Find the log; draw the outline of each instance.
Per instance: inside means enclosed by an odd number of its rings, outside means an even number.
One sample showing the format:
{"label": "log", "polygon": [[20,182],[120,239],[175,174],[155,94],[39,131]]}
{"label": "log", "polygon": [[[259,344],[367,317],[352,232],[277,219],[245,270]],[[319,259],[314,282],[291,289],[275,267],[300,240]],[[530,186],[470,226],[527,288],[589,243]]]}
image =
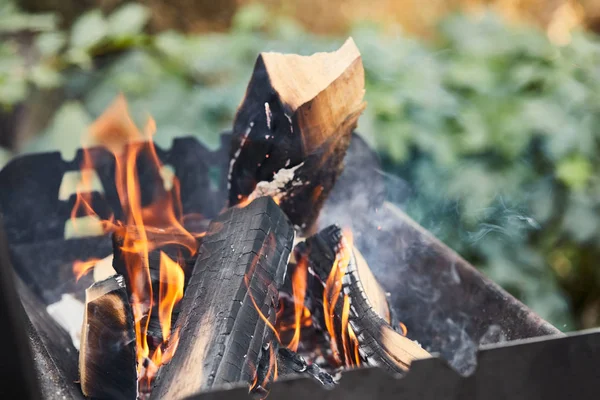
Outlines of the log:
{"label": "log", "polygon": [[[362,362],[383,368],[393,373],[400,373],[406,371],[414,359],[429,358],[430,354],[415,342],[405,337],[394,313],[387,300],[387,295],[375,279],[366,262],[357,249],[352,248],[348,264],[342,278],[342,286],[338,300],[331,312],[334,317],[337,343],[342,343],[345,333],[341,329],[344,323],[343,310],[345,305],[342,296],[348,295],[348,323],[357,339],[359,356]],[[314,271],[313,282],[309,284],[313,291],[311,295],[314,300],[322,299],[323,288],[329,277],[337,255],[341,250],[342,230],[334,224],[296,246],[297,257],[307,257],[310,268]],[[317,309],[313,314],[319,319],[322,326],[326,325],[324,312]],[[342,363],[349,364],[345,354],[342,350],[338,354]],[[322,308],[323,303],[315,301]]]}
{"label": "log", "polygon": [[278,349],[277,361],[279,376],[301,375],[308,376],[315,380],[328,389],[332,389],[335,385],[335,380],[330,374],[323,370],[316,364],[307,362],[302,356],[287,348],[283,347]]}
{"label": "log", "polygon": [[263,195],[275,197],[292,223],[306,232],[310,232],[322,206],[343,168],[343,160],[359,116],[364,109],[364,71],[360,54],[351,37],[339,50],[329,53],[317,53],[311,56],[273,53],[261,53],[258,58],[244,98],[237,112],[234,123],[228,180],[230,206]]}
{"label": "log", "polygon": [[103,281],[95,283],[86,290],[86,299],[84,319],[82,329],[80,350],[79,367],[81,386],[82,391],[85,396],[94,398],[137,399],[136,341],[133,315],[125,287],[125,279],[119,275],[114,275]]}
{"label": "log", "polygon": [[180,339],[173,357],[170,362],[162,367],[155,382],[151,399],[177,399],[224,384],[245,383],[265,386],[263,382],[259,382],[257,376],[267,360],[271,368],[269,379],[273,378],[274,372],[272,368],[276,355],[274,327],[278,302],[278,291],[282,284],[294,237],[293,227],[281,209],[268,196],[255,200],[244,208],[231,208],[213,220],[199,250],[199,255],[182,302],[180,315],[176,326]]}

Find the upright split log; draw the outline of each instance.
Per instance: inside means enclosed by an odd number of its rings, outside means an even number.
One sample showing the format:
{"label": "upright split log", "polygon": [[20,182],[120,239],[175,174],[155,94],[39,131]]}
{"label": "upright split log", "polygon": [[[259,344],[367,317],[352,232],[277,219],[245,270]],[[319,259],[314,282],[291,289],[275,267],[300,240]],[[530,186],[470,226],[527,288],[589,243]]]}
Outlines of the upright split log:
{"label": "upright split log", "polygon": [[[389,307],[386,294],[375,279],[366,262],[356,249],[350,249],[350,256],[348,264],[343,273],[340,297],[348,295],[348,324],[356,335],[359,346],[360,359],[370,365],[378,366],[394,373],[406,371],[413,360],[430,357],[429,353],[413,341],[401,334],[394,311]],[[314,272],[316,281],[310,285],[317,293],[312,294],[316,300],[322,297],[319,287],[324,287],[330,276],[337,255],[341,251],[342,231],[337,225],[331,225],[297,246],[297,257],[307,257],[309,265]],[[342,332],[344,302],[340,298],[331,312],[335,320],[337,341],[340,344],[346,332]],[[346,354],[340,353],[340,358],[344,358]],[[327,318],[322,314],[320,318]]]}
{"label": "upright split log", "polygon": [[84,395],[88,397],[102,399],[137,399],[136,342],[135,338],[133,314],[129,302],[123,277],[119,275],[113,275],[105,280],[95,283],[86,290],[86,301],[80,348],[80,374],[81,388]]}
{"label": "upright split log", "polygon": [[252,196],[269,195],[279,199],[281,207],[293,223],[304,231],[310,231],[326,198],[343,168],[343,160],[359,116],[364,108],[364,71],[360,54],[352,39],[348,39],[340,49],[331,53],[317,53],[311,56],[271,53],[260,53],[244,99],[237,112],[234,124],[229,177],[229,203],[234,205]]}
{"label": "upright split log", "polygon": [[282,284],[294,237],[294,230],[288,219],[272,199],[264,197],[254,201],[244,208],[232,208],[213,220],[199,250],[199,255],[182,302],[177,327],[180,340],[172,360],[160,370],[152,395],[152,399],[179,399],[198,392],[229,383],[244,382],[251,383],[267,358],[274,363],[276,355],[271,344],[275,337],[271,328],[275,323],[278,291]]}

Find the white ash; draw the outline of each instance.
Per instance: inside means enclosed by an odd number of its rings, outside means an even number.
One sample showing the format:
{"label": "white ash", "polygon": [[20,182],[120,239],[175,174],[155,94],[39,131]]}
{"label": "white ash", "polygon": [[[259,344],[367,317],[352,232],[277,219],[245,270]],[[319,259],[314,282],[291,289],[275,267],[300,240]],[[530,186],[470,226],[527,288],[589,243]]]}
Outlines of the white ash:
{"label": "white ash", "polygon": [[84,311],[85,305],[80,301],[70,294],[63,294],[61,300],[47,306],[47,311],[57,323],[67,331],[71,337],[74,347],[79,351],[81,336],[81,329],[84,317]]}
{"label": "white ash", "polygon": [[271,130],[271,119],[272,115],[268,101],[264,103],[266,119],[268,129]]}
{"label": "white ash", "polygon": [[254,122],[250,122],[250,123],[243,136],[239,147],[230,161],[230,164],[228,173],[227,184],[228,190],[232,189],[231,188],[231,182],[232,174],[235,163],[241,152],[250,133],[254,125]]}
{"label": "white ash", "polygon": [[305,183],[299,180],[294,180],[296,170],[300,168],[304,163],[301,163],[291,168],[283,168],[273,175],[273,181],[262,181],[257,184],[253,192],[250,194],[249,199],[251,201],[257,198],[265,196],[269,196],[276,200],[279,200],[284,197],[287,185],[291,185],[292,187],[304,185]]}
{"label": "white ash", "polygon": [[290,124],[290,133],[292,134],[294,133],[293,129],[293,125],[292,118],[288,115],[286,114],[288,113],[284,113],[285,116],[288,120]]}

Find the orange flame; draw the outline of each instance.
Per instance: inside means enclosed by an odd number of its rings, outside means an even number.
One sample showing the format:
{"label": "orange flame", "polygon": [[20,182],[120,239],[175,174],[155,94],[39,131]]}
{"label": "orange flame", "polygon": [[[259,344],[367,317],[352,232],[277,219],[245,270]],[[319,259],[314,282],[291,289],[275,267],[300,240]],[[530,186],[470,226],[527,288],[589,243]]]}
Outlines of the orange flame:
{"label": "orange flame", "polygon": [[340,244],[340,249],[336,255],[332,268],[326,282],[323,294],[323,301],[324,317],[326,328],[330,336],[330,341],[334,359],[339,363],[342,363],[335,325],[335,308],[340,296],[342,289],[342,280],[350,261],[352,241],[352,237],[351,233],[345,233]]}
{"label": "orange flame", "polygon": [[99,259],[93,258],[86,261],[80,261],[78,260],[74,262],[73,267],[73,271],[76,277],[76,281],[77,281],[82,277],[91,271],[96,264],[101,260]]}
{"label": "orange flame", "polygon": [[[256,311],[257,311],[258,315],[273,333],[278,342],[281,342],[280,336],[276,329],[267,317],[263,313],[261,309],[256,302],[250,288],[250,281],[252,277],[256,271],[256,266],[262,253],[262,248],[258,254],[254,256],[250,266],[247,272],[244,276],[244,283],[247,289],[248,296],[253,304]],[[275,240],[272,233],[268,235],[272,242]]]}
{"label": "orange flame", "polygon": [[[348,367],[361,364],[360,357],[358,351],[358,341],[354,332],[349,322],[350,308],[350,304],[349,297],[344,293],[342,297],[342,282],[352,256],[353,242],[352,232],[349,230],[344,230],[340,244],[340,248],[336,255],[332,269],[326,281],[323,296],[323,304],[324,316],[326,328],[330,336],[330,343],[333,355],[335,361]],[[342,298],[341,329],[339,335],[336,329],[336,324],[335,309],[340,297]],[[338,342],[338,334],[341,338],[341,348]]]}
{"label": "orange flame", "polygon": [[407,336],[408,331],[406,326],[403,322],[399,322],[399,326],[401,330],[401,334],[404,336]]}
{"label": "orange flame", "polygon": [[171,332],[172,314],[174,307],[183,297],[184,277],[184,273],[180,265],[178,264],[161,251],[160,254],[160,278],[159,301],[158,309],[160,324],[161,322],[162,335],[164,342],[169,339]]}
{"label": "orange flame", "polygon": [[307,285],[308,266],[306,256],[299,259],[292,277],[292,288],[294,304],[294,326],[293,324],[294,334],[291,340],[287,346],[291,351],[297,351],[300,340],[300,332],[303,325],[302,320],[306,310],[310,314],[305,306],[305,298]]}
{"label": "orange flame", "polygon": [[[157,309],[164,341],[151,354],[147,336],[148,325],[154,304],[154,300],[149,267],[149,252],[165,245],[175,243],[188,249],[191,255],[197,251],[195,235],[184,229],[178,179],[174,176],[171,190],[156,190],[150,205],[143,204],[137,165],[141,159],[149,164],[149,169],[157,178],[161,176],[163,166],[159,159],[151,139],[156,130],[155,121],[150,117],[143,131],[138,129],[129,114],[125,98],[119,95],[100,117],[88,128],[88,135],[84,139],[85,144],[102,146],[111,152],[115,160],[115,183],[124,220],[115,222],[113,214],[102,220],[92,205],[92,174],[83,172],[95,169],[93,153],[84,148],[81,177],[77,187],[77,196],[71,214],[73,225],[80,216],[93,216],[101,220],[104,233],[119,231],[123,237],[122,253],[127,273],[135,326],[139,380],[149,382],[161,365],[168,361],[177,347],[178,333],[171,334],[172,310],[183,296],[184,274],[179,265],[162,252],[160,256],[160,283]],[[74,265],[74,273],[79,277],[91,268],[92,260]]]}

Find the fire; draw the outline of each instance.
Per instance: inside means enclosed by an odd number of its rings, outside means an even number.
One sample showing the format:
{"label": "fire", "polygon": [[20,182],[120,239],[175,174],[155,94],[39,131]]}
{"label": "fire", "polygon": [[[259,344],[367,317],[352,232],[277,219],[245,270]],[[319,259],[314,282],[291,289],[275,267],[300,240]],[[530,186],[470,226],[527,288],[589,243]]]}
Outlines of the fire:
{"label": "fire", "polygon": [[300,340],[300,332],[303,325],[302,323],[302,319],[305,314],[305,310],[310,316],[310,312],[305,308],[305,298],[307,286],[308,265],[306,257],[302,257],[298,262],[292,277],[292,288],[294,304],[294,334],[291,340],[287,346],[291,351],[297,351]]}
{"label": "fire", "polygon": [[174,307],[183,297],[184,277],[184,273],[180,265],[167,256],[164,252],[160,252],[160,280],[159,303],[159,318],[161,325],[163,340],[167,341],[171,333],[172,314]]}
{"label": "fire", "polygon": [[81,277],[82,277],[91,271],[96,264],[100,259],[95,258],[84,261],[75,261],[73,265],[73,271],[76,277],[77,282]]}
{"label": "fire", "polygon": [[[338,337],[335,314],[335,309],[342,293],[342,281],[348,267],[351,257],[353,245],[352,234],[350,230],[345,230],[340,244],[340,248],[337,254],[331,271],[326,281],[323,296],[323,309],[326,328],[330,336],[330,342],[334,360],[340,364],[344,363],[348,367],[354,364],[360,365],[360,359],[357,353],[358,345],[358,341],[348,321],[349,319],[350,305],[348,296],[343,293],[342,300],[343,302],[341,320],[341,347],[338,341]],[[343,362],[339,351],[343,352]]]}
{"label": "fire", "polygon": [[347,235],[350,241],[350,245],[345,234],[342,239],[341,247],[337,254],[332,268],[326,282],[323,294],[323,302],[324,316],[326,328],[329,333],[331,342],[331,346],[334,358],[337,362],[341,363],[340,350],[340,346],[338,342],[335,324],[335,308],[342,291],[342,279],[350,262],[351,235]]}
{"label": "fire", "polygon": [[[184,273],[180,265],[164,253],[160,252],[160,284],[156,308],[151,280],[148,257],[150,252],[167,244],[175,243],[188,249],[191,255],[197,251],[195,236],[202,235],[189,233],[184,227],[178,179],[174,177],[171,189],[156,190],[150,203],[142,197],[137,164],[144,162],[145,172],[152,172],[157,179],[161,179],[163,168],[152,141],[156,128],[154,120],[150,117],[142,132],[138,129],[128,112],[127,104],[124,96],[119,96],[90,127],[84,140],[85,145],[102,146],[113,154],[115,161],[115,183],[121,207],[120,213],[114,212],[123,218],[116,220],[114,214],[101,216],[94,207],[92,200],[91,174],[84,171],[95,170],[94,154],[84,148],[81,178],[77,188],[77,195],[71,216],[74,225],[79,217],[92,216],[101,220],[104,233],[118,231],[124,238],[121,250],[127,271],[132,308],[134,316],[139,380],[150,382],[159,367],[170,359],[177,344],[178,332],[171,334],[172,310],[183,296],[184,282]],[[153,309],[157,309],[164,342],[155,349],[150,348],[147,335],[148,326]],[[74,263],[74,272],[78,277],[86,273],[98,260]]]}
{"label": "fire", "polygon": [[275,249],[275,238],[272,232],[268,236],[268,242],[265,242],[260,251],[254,256],[250,265],[247,271],[244,276],[244,283],[246,287],[248,295],[258,315],[263,321],[266,325],[273,333],[277,341],[281,344],[281,339],[277,330],[273,325],[267,316],[265,316],[261,309],[256,302],[252,293],[250,282],[255,273],[259,273],[261,272],[256,270],[256,265],[257,265],[261,255],[263,254],[265,247],[268,249]]}

